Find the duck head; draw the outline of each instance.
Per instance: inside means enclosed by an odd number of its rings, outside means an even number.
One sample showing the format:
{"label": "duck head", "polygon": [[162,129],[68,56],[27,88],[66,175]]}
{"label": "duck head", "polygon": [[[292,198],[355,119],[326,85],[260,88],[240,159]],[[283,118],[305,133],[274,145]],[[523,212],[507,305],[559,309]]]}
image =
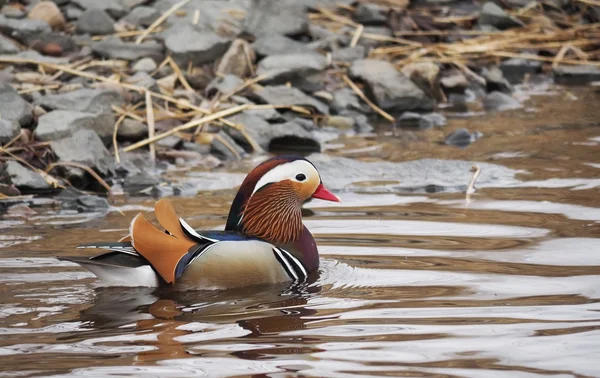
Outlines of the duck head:
{"label": "duck head", "polygon": [[278,156],[265,161],[253,169],[244,180],[232,204],[226,226],[226,230],[241,232],[251,236],[258,237],[274,244],[282,244],[293,243],[301,237],[304,227],[302,223],[301,207],[304,202],[312,197],[328,201],[340,202],[339,198],[328,190],[322,183],[321,178],[315,166],[305,158],[293,156]]}

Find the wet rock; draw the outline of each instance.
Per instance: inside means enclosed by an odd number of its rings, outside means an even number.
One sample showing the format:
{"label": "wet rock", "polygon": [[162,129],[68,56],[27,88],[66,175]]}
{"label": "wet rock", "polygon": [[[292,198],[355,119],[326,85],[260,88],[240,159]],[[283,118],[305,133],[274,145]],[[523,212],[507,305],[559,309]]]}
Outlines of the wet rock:
{"label": "wet rock", "polygon": [[490,25],[502,30],[517,27],[523,26],[523,23],[519,20],[507,14],[501,7],[496,4],[492,2],[487,2],[482,6],[478,22],[481,25]]}
{"label": "wet rock", "polygon": [[78,198],[77,201],[78,204],[85,209],[95,210],[102,209],[108,209],[110,206],[105,198],[100,197],[95,195],[85,195]]}
{"label": "wet rock", "polygon": [[80,130],[92,130],[106,142],[111,140],[114,127],[114,115],[111,113],[93,113],[63,110],[54,110],[40,117],[38,121],[38,125],[35,131],[36,138],[43,141],[50,141],[62,138],[70,137]]}
{"label": "wet rock", "polygon": [[506,60],[501,63],[499,67],[503,74],[509,82],[514,83],[521,82],[526,74],[535,74],[541,72],[542,67],[542,63],[538,61],[529,60],[517,58],[512,58]]}
{"label": "wet rock", "polygon": [[121,21],[126,23],[126,24],[145,27],[149,26],[161,16],[161,15],[155,8],[147,6],[138,6],[131,11],[128,15],[121,19]]}
{"label": "wet rock", "polygon": [[416,109],[431,109],[433,106],[433,101],[425,95],[425,93],[403,74],[397,71],[391,63],[384,61],[366,59],[353,62],[349,72],[352,77],[362,80],[367,85],[367,93],[374,99],[378,106],[386,110],[398,112]]}
{"label": "wet rock", "polygon": [[21,127],[29,126],[33,119],[33,106],[26,102],[9,84],[0,85],[0,117],[5,120],[10,121],[18,121]]}
{"label": "wet rock", "polygon": [[561,84],[569,84],[576,85],[587,84],[592,81],[600,80],[600,67],[589,65],[572,65],[574,66],[559,65],[553,69],[553,74],[555,82]]}
{"label": "wet rock", "polygon": [[498,67],[494,66],[489,68],[484,68],[481,75],[486,81],[486,89],[488,92],[497,91],[508,93],[512,93],[512,88],[509,82],[505,79],[501,70]]}
{"label": "wet rock", "polygon": [[258,36],[252,45],[252,46],[257,55],[262,56],[309,53],[309,52],[315,52],[305,44],[279,34],[268,33]]}
{"label": "wet rock", "polygon": [[462,128],[455,131],[448,136],[445,142],[447,145],[451,145],[456,146],[462,148],[466,147],[481,137],[483,135],[479,132],[470,133],[466,128]]}
{"label": "wet rock", "polygon": [[94,9],[99,9],[104,11],[114,18],[119,18],[127,14],[128,10],[123,1],[117,0],[104,0],[100,1],[96,0],[71,0],[71,2],[77,5],[81,8],[85,10]]}
{"label": "wet rock", "polygon": [[157,43],[151,42],[145,42],[140,44],[136,44],[133,42],[123,42],[117,38],[106,38],[105,40],[92,42],[89,45],[93,52],[103,57],[110,58],[110,59],[137,60],[146,57],[150,57],[157,61],[163,61],[163,47]]}
{"label": "wet rock", "polygon": [[105,89],[99,89],[83,88],[77,90],[63,93],[46,95],[39,98],[34,103],[50,110],[64,110],[95,113],[112,113],[112,105],[121,106],[124,100],[120,93],[113,90]]}
{"label": "wet rock", "polygon": [[199,65],[212,62],[221,57],[228,49],[230,41],[210,31],[199,31],[191,25],[185,24],[173,28],[169,30],[165,39],[165,45],[167,49],[180,66],[185,67],[190,61],[195,65]]}
{"label": "wet rock", "polygon": [[104,198],[94,195],[83,193],[71,187],[65,189],[55,198],[61,202],[61,207],[66,210],[75,210],[82,212],[93,210],[106,210],[110,207],[107,200]]}
{"label": "wet rock", "polygon": [[137,141],[142,139],[146,137],[148,133],[148,127],[144,124],[138,121],[129,118],[125,118],[119,127],[117,135],[119,139],[123,140],[132,141]]}
{"label": "wet rock", "polygon": [[115,20],[109,16],[106,12],[100,9],[91,8],[83,12],[76,24],[76,32],[81,34],[102,35],[110,34],[115,32],[114,23],[115,25]]}
{"label": "wet rock", "polygon": [[0,33],[27,45],[30,39],[45,33],[49,33],[51,29],[47,22],[41,20],[19,19],[20,20],[7,18],[3,15],[0,15]]}
{"label": "wet rock", "polygon": [[486,111],[502,111],[521,108],[522,107],[521,103],[509,95],[499,92],[495,91],[490,93],[484,97],[483,101],[483,105]]}
{"label": "wet rock", "polygon": [[305,7],[294,0],[279,0],[275,2],[270,0],[251,0],[250,12],[247,17],[244,24],[244,30],[256,36],[259,36],[268,33],[274,33],[292,36],[302,34],[306,32],[308,28],[308,18]]}
{"label": "wet rock", "polygon": [[387,23],[387,15],[388,9],[383,7],[376,4],[366,3],[360,3],[356,9],[354,16],[354,20],[359,23],[366,25],[381,25]]}
{"label": "wet rock", "polygon": [[308,54],[298,54],[276,55],[269,56],[260,61],[257,70],[257,75],[268,75],[264,81],[269,83],[280,84],[284,83],[295,78],[304,77],[323,71],[327,66],[327,59],[323,56],[317,53],[312,53]]}
{"label": "wet rock", "polygon": [[278,104],[307,106],[307,107],[315,109],[319,114],[330,114],[327,105],[305,94],[297,88],[284,86],[268,86],[256,91],[255,94],[262,102],[272,104]]}
{"label": "wet rock", "polygon": [[14,138],[20,134],[21,128],[19,122],[16,120],[12,120],[0,119],[0,146],[6,144]]}
{"label": "wet rock", "polygon": [[114,159],[104,145],[98,134],[94,131],[86,129],[81,129],[76,131],[69,137],[62,139],[51,141],[50,146],[60,161],[76,162],[87,166],[98,171],[103,175],[108,175],[114,172],[115,168]]}
{"label": "wet rock", "polygon": [[124,179],[123,186],[123,191],[131,194],[139,192],[150,188],[156,185],[160,184],[160,180],[156,177],[143,173],[139,173],[139,174],[128,176]]}
{"label": "wet rock", "polygon": [[216,72],[222,75],[228,75],[226,74],[234,75],[241,78],[248,76],[252,70],[250,66],[256,59],[256,58],[252,49],[247,41],[240,39],[236,39],[231,44],[225,54],[224,54],[217,67]]}
{"label": "wet rock", "polygon": [[20,190],[24,192],[31,190],[37,191],[38,190],[46,190],[50,188],[50,186],[46,181],[39,173],[35,172],[15,161],[7,161],[5,164],[4,174],[10,178],[10,182]]}
{"label": "wet rock", "polygon": [[219,157],[228,160],[238,160],[242,157],[245,152],[243,148],[238,145],[225,131],[221,130],[217,135],[211,142],[211,151]]}
{"label": "wet rock", "polygon": [[332,52],[332,60],[334,61],[351,62],[362,59],[366,56],[367,51],[365,47],[360,45],[353,47],[349,47],[338,49]]}
{"label": "wet rock", "polygon": [[285,151],[304,152],[318,152],[321,150],[321,146],[319,142],[312,133],[308,131],[302,125],[295,121],[289,121],[289,122],[274,124],[271,125],[271,138],[267,150],[271,152]]}
{"label": "wet rock", "polygon": [[157,66],[156,62],[153,59],[149,58],[143,58],[139,60],[132,66],[132,70],[135,72],[146,72],[148,73],[153,71],[156,70]]}
{"label": "wet rock", "polygon": [[234,91],[243,85],[244,81],[240,78],[234,75],[226,75],[222,77],[217,77],[207,86],[205,91],[207,96],[210,97],[214,96],[218,92],[223,94],[227,94]]}
{"label": "wet rock", "polygon": [[5,38],[4,36],[0,35],[0,54],[17,54],[20,50],[18,46],[13,42],[9,39]]}
{"label": "wet rock", "polygon": [[55,2],[51,1],[41,1],[32,7],[28,14],[27,18],[34,20],[39,20],[44,21],[48,23],[52,29],[57,30],[63,30],[66,25],[66,21],[61,11],[58,7]]}

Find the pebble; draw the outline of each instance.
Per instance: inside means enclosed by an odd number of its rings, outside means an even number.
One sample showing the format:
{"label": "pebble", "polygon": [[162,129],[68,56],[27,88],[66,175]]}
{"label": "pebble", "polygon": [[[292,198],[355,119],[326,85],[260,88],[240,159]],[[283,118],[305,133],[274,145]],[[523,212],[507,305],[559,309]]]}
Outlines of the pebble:
{"label": "pebble", "polygon": [[296,78],[306,78],[310,75],[321,72],[327,67],[327,59],[323,55],[316,53],[298,54],[272,55],[261,60],[256,71],[258,76],[265,75],[268,77],[263,82],[274,84],[282,84]]}
{"label": "pebble", "polygon": [[54,1],[48,1],[44,0],[34,5],[29,12],[27,16],[30,19],[35,20],[39,20],[47,22],[50,27],[55,30],[63,30],[66,25],[66,21],[61,11],[58,7]]}
{"label": "pebble", "polygon": [[161,15],[155,8],[147,6],[139,6],[134,8],[131,12],[120,20],[121,21],[126,23],[126,24],[145,27],[149,26],[158,19]]}
{"label": "pebble", "polygon": [[117,134],[118,138],[122,140],[133,141],[138,141],[144,138],[148,135],[148,126],[136,120],[125,118],[119,127]]}
{"label": "pebble", "polygon": [[450,94],[454,93],[461,94],[465,92],[469,85],[467,78],[458,70],[450,70],[452,71],[445,72],[441,78],[440,83],[445,93]]}
{"label": "pebble", "polygon": [[230,41],[210,31],[199,31],[190,25],[186,24],[170,28],[165,39],[165,45],[168,51],[181,67],[186,67],[190,61],[195,65],[199,65],[216,61],[219,58],[227,51]]}
{"label": "pebble", "polygon": [[305,7],[294,0],[279,0],[275,1],[269,0],[251,0],[250,12],[245,20],[244,27],[245,31],[255,36],[258,36],[269,33],[273,33],[291,36],[303,34],[307,32],[308,28],[308,16]]}
{"label": "pebble", "polygon": [[115,20],[108,15],[104,10],[92,8],[83,12],[76,24],[76,32],[81,34],[102,35],[111,34],[115,32]]}
{"label": "pebble", "polygon": [[155,61],[153,59],[149,58],[142,58],[133,64],[132,69],[135,72],[151,72],[157,69],[157,65]]}
{"label": "pebble", "polygon": [[456,146],[462,148],[466,147],[484,135],[479,132],[470,133],[466,128],[462,128],[455,131],[448,136],[445,142],[447,145],[451,145]]}
{"label": "pebble", "polygon": [[523,107],[520,102],[509,95],[501,92],[496,91],[488,94],[484,97],[483,102],[484,109],[487,111],[502,111],[516,109]]}
{"label": "pebble", "polygon": [[114,128],[114,115],[111,113],[94,113],[64,110],[54,110],[40,117],[38,121],[38,125],[35,131],[36,138],[42,141],[51,141],[72,136],[79,130],[93,130],[95,135],[99,135],[106,143],[111,140]]}

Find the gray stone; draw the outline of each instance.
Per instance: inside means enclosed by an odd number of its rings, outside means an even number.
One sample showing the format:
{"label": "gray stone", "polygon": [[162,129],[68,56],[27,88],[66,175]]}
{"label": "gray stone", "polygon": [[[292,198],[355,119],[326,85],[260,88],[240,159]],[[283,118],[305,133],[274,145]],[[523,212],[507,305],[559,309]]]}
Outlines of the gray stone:
{"label": "gray stone", "polygon": [[28,15],[27,14],[24,10],[19,7],[9,5],[5,5],[0,9],[0,13],[8,18],[20,19],[24,18]]}
{"label": "gray stone", "polygon": [[266,103],[277,105],[297,105],[310,107],[316,109],[319,114],[330,114],[327,105],[305,94],[297,88],[284,86],[267,86],[255,92],[256,96]]}
{"label": "gray stone", "polygon": [[256,39],[252,46],[257,55],[262,56],[289,54],[296,54],[314,52],[305,44],[297,41],[285,36],[277,34],[268,33],[260,36]]}
{"label": "gray stone", "polygon": [[240,78],[234,75],[226,75],[222,77],[217,77],[207,86],[205,91],[207,96],[210,97],[214,96],[218,92],[223,94],[227,94],[235,90],[244,84],[244,81]]}
{"label": "gray stone", "polygon": [[353,47],[348,47],[335,50],[332,53],[332,60],[335,61],[351,62],[362,59],[366,56],[367,51],[365,47],[360,45]]}
{"label": "gray stone", "polygon": [[351,109],[356,110],[363,110],[363,106],[360,99],[352,89],[348,88],[341,88],[343,89],[336,90],[333,94],[333,100],[331,105],[333,110],[334,110],[338,113],[342,113],[347,110]]}
{"label": "gray stone", "polygon": [[559,65],[553,69],[553,74],[555,82],[561,84],[572,84],[576,85],[587,84],[593,81],[600,80],[600,67],[589,65],[575,65],[571,66],[563,65]]}
{"label": "gray stone", "polygon": [[386,14],[389,9],[383,7],[376,4],[366,3],[360,3],[358,7],[356,8],[354,16],[354,20],[359,23],[367,25],[374,25],[385,24],[387,21],[387,16]]}
{"label": "gray stone", "polygon": [[420,126],[419,125],[421,118],[421,114],[413,112],[404,112],[401,116],[397,118],[396,123],[396,125],[408,127],[412,127],[416,128]]}
{"label": "gray stone", "polygon": [[147,6],[138,6],[132,10],[129,14],[120,20],[131,25],[146,27],[150,26],[153,22],[157,20],[161,15],[155,8]]}
{"label": "gray stone", "polygon": [[77,7],[72,5],[68,5],[65,9],[64,14],[65,14],[65,18],[70,21],[74,21],[78,19],[83,14],[83,10]]}
{"label": "gray stone", "polygon": [[115,18],[119,18],[123,16],[128,12],[128,8],[122,1],[118,0],[104,0],[100,1],[96,0],[73,0],[70,2],[74,3],[85,10],[94,9],[99,9],[104,11],[110,15]]}
{"label": "gray stone", "polygon": [[308,28],[308,18],[305,7],[299,4],[294,0],[279,0],[275,1],[267,0],[252,0],[250,11],[244,23],[244,30],[256,36],[259,36],[268,33],[273,33],[287,35],[291,36],[305,33]]}
{"label": "gray stone", "polygon": [[63,110],[84,112],[97,113],[112,113],[112,105],[120,106],[124,100],[120,93],[109,89],[99,89],[83,88],[74,91],[56,94],[45,95],[37,99],[34,103],[50,110]]}
{"label": "gray stone", "polygon": [[123,184],[123,188],[124,192],[129,193],[136,193],[154,186],[160,184],[160,180],[156,177],[152,176],[142,172],[134,175],[127,176],[124,180]]}
{"label": "gray stone", "polygon": [[[217,32],[221,35],[225,35],[233,38],[241,33],[241,28],[240,21],[236,16],[241,13],[248,14],[249,0],[191,0],[179,9],[179,12],[168,17],[165,24],[170,25],[192,24],[196,22],[195,26],[200,30]],[[161,15],[165,12],[180,0],[159,0],[152,5]],[[195,18],[196,10],[200,10],[200,17],[196,20]]]}
{"label": "gray stone", "polygon": [[[242,112],[230,117],[229,120],[235,123],[243,126],[246,132],[263,150],[267,151],[272,137],[272,129],[270,124],[262,118],[256,115],[250,113]],[[226,132],[238,143],[249,151],[251,147],[246,138],[238,130],[231,128],[226,128]]]}
{"label": "gray stone", "polygon": [[110,206],[106,199],[95,195],[84,195],[77,198],[77,204],[80,206],[78,207],[87,210],[107,210]]}
{"label": "gray stone", "polygon": [[126,83],[131,84],[147,89],[156,90],[157,88],[157,83],[155,79],[146,72],[137,72],[132,76],[126,79]]}
{"label": "gray stone", "polygon": [[[215,138],[214,137],[211,143],[211,151],[216,154],[220,157],[226,160],[238,160],[242,157],[245,152],[243,148],[238,145],[228,134],[221,130],[217,135],[219,136]],[[230,149],[233,148],[234,152]]]}
{"label": "gray stone", "polygon": [[509,82],[516,83],[522,81],[525,75],[530,74],[535,74],[541,72],[542,67],[542,63],[538,61],[529,60],[517,58],[513,58],[505,60],[501,63],[499,67],[503,74]]}
{"label": "gray stone", "polygon": [[7,55],[20,53],[20,51],[19,47],[13,42],[9,39],[1,35],[0,36],[0,54],[7,54]]}
{"label": "gray stone", "polygon": [[106,142],[111,140],[114,127],[114,117],[112,113],[91,113],[75,111],[59,110],[54,110],[40,117],[35,132],[37,139],[44,141],[50,141],[62,138],[70,137],[80,130],[92,130]]}
{"label": "gray stone", "polygon": [[509,82],[505,79],[501,70],[497,66],[493,66],[488,68],[484,68],[481,75],[486,81],[486,89],[488,92],[497,91],[508,93],[512,92],[512,87]]}
{"label": "gray stone", "polygon": [[18,121],[21,127],[29,126],[33,119],[33,106],[26,101],[8,84],[0,85],[0,118],[9,121]]}
{"label": "gray stone", "polygon": [[46,181],[39,173],[35,172],[30,169],[25,167],[18,162],[14,161],[7,161],[5,164],[5,169],[4,174],[9,177],[11,183],[21,190],[46,190],[50,188],[50,186]]}
{"label": "gray stone", "polygon": [[13,59],[16,58],[20,58],[26,60],[34,60],[40,62],[54,64],[69,64],[69,58],[61,58],[46,56],[42,55],[36,51],[31,50],[27,50],[19,53],[15,55],[10,55],[8,56],[4,55],[0,55],[0,58],[5,57]]}
{"label": "gray stone", "polygon": [[428,110],[433,108],[433,101],[425,95],[425,93],[403,74],[397,71],[395,67],[389,62],[377,60],[366,59],[353,62],[349,72],[352,77],[362,80],[367,86],[367,93],[374,99],[378,106],[386,110],[398,112],[417,109],[421,109]]}
{"label": "gray stone", "polygon": [[106,175],[113,173],[115,169],[114,159],[104,145],[96,132],[91,130],[82,129],[74,132],[72,136],[51,142],[50,146],[60,161],[74,162],[85,165],[100,172],[101,174]]}
{"label": "gray stone", "polygon": [[112,59],[137,60],[146,57],[152,58],[158,61],[162,61],[163,57],[163,46],[153,42],[147,42],[139,44],[135,44],[134,42],[123,42],[117,38],[108,38],[104,40],[92,42],[89,45],[94,52],[100,56]]}
{"label": "gray stone", "polygon": [[216,69],[216,73],[223,75],[230,74],[242,78],[247,76],[250,74],[253,67],[253,62],[257,59],[250,45],[247,41],[240,39],[235,39],[231,44],[226,52],[221,59]]}
{"label": "gray stone", "polygon": [[285,123],[277,123],[271,125],[271,137],[268,148],[268,151],[273,152],[293,151],[294,152],[319,152],[321,149],[321,145],[315,136],[299,123],[295,121],[290,121]]}
{"label": "gray stone", "polygon": [[143,58],[139,60],[134,64],[133,63],[132,70],[135,72],[151,72],[157,69],[157,65],[155,61],[153,59],[149,58]]}
{"label": "gray stone", "polygon": [[12,120],[0,119],[0,145],[7,143],[20,134],[21,128],[19,122],[16,120]]}
{"label": "gray stone", "polygon": [[481,137],[483,135],[479,132],[470,133],[466,128],[462,128],[455,131],[448,136],[445,142],[447,145],[451,145],[456,146],[462,148],[466,147]]}
{"label": "gray stone", "polygon": [[440,79],[440,83],[446,93],[456,93],[463,94],[468,87],[469,83],[466,77],[460,71],[456,70],[451,70],[444,73],[443,77]]}
{"label": "gray stone", "polygon": [[410,63],[404,66],[401,71],[405,76],[409,78],[421,89],[425,92],[428,97],[438,100],[443,100],[443,94],[440,87],[439,77],[440,75],[440,67],[436,64],[432,62],[413,62],[415,63]]}
{"label": "gray stone", "polygon": [[42,34],[51,32],[51,28],[46,21],[27,19],[14,19],[8,18],[3,15],[0,15],[0,33],[5,35],[22,43],[27,44],[34,38]]}
{"label": "gray stone", "polygon": [[115,32],[114,23],[115,25],[115,20],[108,15],[105,11],[100,9],[90,8],[83,12],[76,24],[76,32],[81,34],[102,35],[110,34]]}
{"label": "gray stone", "polygon": [[185,67],[190,61],[195,65],[199,65],[215,61],[223,55],[229,47],[230,41],[210,31],[199,31],[191,25],[185,24],[169,29],[165,41],[165,45],[167,49],[180,66]]}
{"label": "gray stone", "polygon": [[[393,34],[390,28],[386,26],[365,26],[363,30],[363,34],[366,35],[366,34],[373,35],[381,37],[393,37]],[[367,48],[375,48],[390,44],[390,42],[384,39],[378,39],[368,38],[364,37],[359,38],[358,44],[363,46]],[[350,42],[354,33],[354,29],[347,29],[347,33],[345,35],[345,39],[344,44],[348,45]]]}
{"label": "gray stone", "polygon": [[493,2],[489,1],[482,6],[481,11],[478,22],[482,25],[490,25],[502,30],[517,27],[523,26],[523,23],[519,20],[509,15],[499,6]]}
{"label": "gray stone", "polygon": [[282,84],[295,78],[302,78],[323,71],[327,66],[327,59],[323,56],[317,53],[311,53],[309,54],[298,54],[272,55],[267,57],[260,61],[257,70],[257,75],[266,75],[267,77],[264,82],[276,84]]}
{"label": "gray stone", "polygon": [[428,129],[434,127],[442,127],[446,125],[447,121],[446,117],[441,114],[437,113],[431,113],[427,114],[423,114],[419,122],[419,129]]}
{"label": "gray stone", "polygon": [[504,93],[495,91],[490,93],[484,97],[483,102],[484,109],[488,111],[503,111],[508,110],[517,109],[522,107],[521,103],[509,95]]}
{"label": "gray stone", "polygon": [[129,118],[125,118],[119,127],[117,134],[118,138],[122,140],[135,141],[141,140],[148,135],[148,127],[144,124],[138,121]]}

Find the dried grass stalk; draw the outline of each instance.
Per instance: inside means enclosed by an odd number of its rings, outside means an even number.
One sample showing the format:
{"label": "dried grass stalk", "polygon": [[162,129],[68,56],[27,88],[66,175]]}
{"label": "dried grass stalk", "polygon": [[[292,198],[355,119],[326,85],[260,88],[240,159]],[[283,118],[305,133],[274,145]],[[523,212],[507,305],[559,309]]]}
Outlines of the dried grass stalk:
{"label": "dried grass stalk", "polygon": [[[155,131],[154,113],[153,108],[152,97],[148,91],[145,95],[146,109],[146,118],[148,129],[148,138],[150,139],[154,137]],[[153,143],[149,145],[150,157],[153,162],[156,160],[156,153],[155,146]]]}
{"label": "dried grass stalk", "polygon": [[391,122],[395,122],[395,118],[372,102],[364,93],[346,74],[342,76],[343,79],[349,87],[375,111],[383,117]]}
{"label": "dried grass stalk", "polygon": [[171,7],[156,20],[136,39],[135,43],[140,44],[153,30],[159,26],[172,14],[180,8],[188,3],[191,0],[182,0]]}
{"label": "dried grass stalk", "polygon": [[90,174],[93,178],[97,180],[99,184],[105,188],[108,192],[110,196],[112,190],[111,186],[97,174],[94,170],[89,167],[82,164],[77,163],[73,162],[57,162],[49,165],[45,172],[48,173],[52,170],[58,166],[66,166],[78,168],[83,170]]}

